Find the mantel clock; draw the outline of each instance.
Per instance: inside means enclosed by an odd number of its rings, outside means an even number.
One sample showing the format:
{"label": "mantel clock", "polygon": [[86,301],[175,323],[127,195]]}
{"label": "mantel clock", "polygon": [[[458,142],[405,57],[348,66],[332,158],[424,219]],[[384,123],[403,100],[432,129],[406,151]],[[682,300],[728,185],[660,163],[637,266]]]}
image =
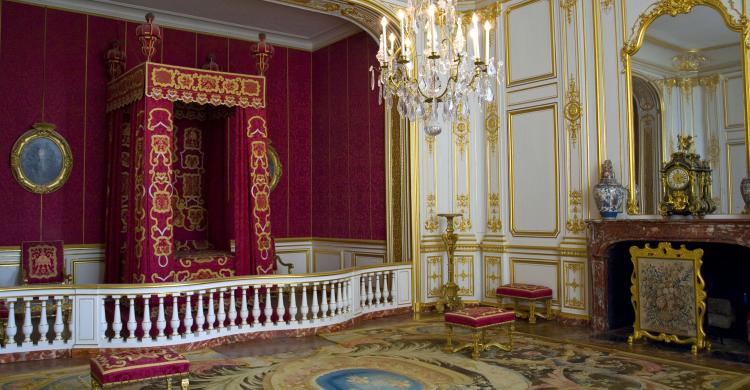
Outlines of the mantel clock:
{"label": "mantel clock", "polygon": [[700,159],[699,155],[694,153],[693,136],[678,136],[679,150],[672,154],[671,160],[663,165],[661,172],[661,179],[663,196],[659,209],[662,215],[695,215],[702,216],[716,211],[716,205],[712,197],[712,186],[711,169],[708,161]]}

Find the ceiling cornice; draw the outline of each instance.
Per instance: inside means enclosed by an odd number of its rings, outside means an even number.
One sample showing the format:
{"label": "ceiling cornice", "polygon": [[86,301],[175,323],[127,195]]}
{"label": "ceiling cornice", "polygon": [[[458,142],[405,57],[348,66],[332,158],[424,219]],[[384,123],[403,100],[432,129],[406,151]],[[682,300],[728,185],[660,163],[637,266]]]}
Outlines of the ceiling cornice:
{"label": "ceiling cornice", "polygon": [[269,42],[281,46],[308,51],[313,51],[359,32],[357,26],[351,24],[328,30],[319,34],[311,39],[293,34],[285,33],[280,31],[258,30],[251,27],[228,22],[146,7],[136,6],[108,0],[21,0],[21,2],[42,6],[80,12],[99,16],[122,19],[135,22],[142,22],[146,12],[154,12],[157,16],[157,23],[161,26],[252,41],[258,41],[259,33],[266,33]]}

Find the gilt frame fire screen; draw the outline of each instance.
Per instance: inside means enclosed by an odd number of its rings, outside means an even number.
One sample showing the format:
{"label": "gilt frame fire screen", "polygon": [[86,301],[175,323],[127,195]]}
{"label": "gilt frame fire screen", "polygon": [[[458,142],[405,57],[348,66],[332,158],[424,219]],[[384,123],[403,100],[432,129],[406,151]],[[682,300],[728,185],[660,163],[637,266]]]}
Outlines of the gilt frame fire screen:
{"label": "gilt frame fire screen", "polygon": [[703,249],[688,250],[684,244],[675,250],[669,242],[662,242],[654,249],[647,243],[644,248],[633,246],[629,249],[634,268],[631,278],[631,300],[635,313],[634,332],[628,339],[629,345],[642,338],[681,344],[692,344],[691,352],[695,355],[699,350],[711,348],[702,325],[706,310],[706,298],[705,283],[701,273]]}

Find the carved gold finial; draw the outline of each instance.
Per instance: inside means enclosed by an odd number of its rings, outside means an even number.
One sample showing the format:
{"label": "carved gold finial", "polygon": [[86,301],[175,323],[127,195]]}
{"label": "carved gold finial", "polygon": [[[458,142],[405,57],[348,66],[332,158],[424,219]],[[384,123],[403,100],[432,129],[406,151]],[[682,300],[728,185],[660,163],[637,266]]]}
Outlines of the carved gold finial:
{"label": "carved gold finial", "polygon": [[694,137],[690,135],[678,135],[678,147],[680,152],[693,152],[694,150]]}

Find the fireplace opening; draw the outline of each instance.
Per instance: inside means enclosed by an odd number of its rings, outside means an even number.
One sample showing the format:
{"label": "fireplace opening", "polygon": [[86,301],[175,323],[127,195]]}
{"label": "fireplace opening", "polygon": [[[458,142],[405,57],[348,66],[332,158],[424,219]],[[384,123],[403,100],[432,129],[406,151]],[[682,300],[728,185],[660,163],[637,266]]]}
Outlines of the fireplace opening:
{"label": "fireplace opening", "polygon": [[[705,280],[709,306],[707,314],[704,318],[704,327],[709,337],[714,343],[730,338],[746,347],[749,340],[748,332],[750,327],[750,278],[750,248],[737,245],[714,243],[671,242],[673,247],[678,248],[683,244],[689,249],[702,248],[704,252],[701,273]],[[631,246],[643,247],[648,242],[653,248],[659,243],[646,241],[626,241],[614,244],[608,250],[608,288],[608,324],[610,330],[632,330],[635,314],[631,301],[631,277],[634,268],[628,251]]]}

